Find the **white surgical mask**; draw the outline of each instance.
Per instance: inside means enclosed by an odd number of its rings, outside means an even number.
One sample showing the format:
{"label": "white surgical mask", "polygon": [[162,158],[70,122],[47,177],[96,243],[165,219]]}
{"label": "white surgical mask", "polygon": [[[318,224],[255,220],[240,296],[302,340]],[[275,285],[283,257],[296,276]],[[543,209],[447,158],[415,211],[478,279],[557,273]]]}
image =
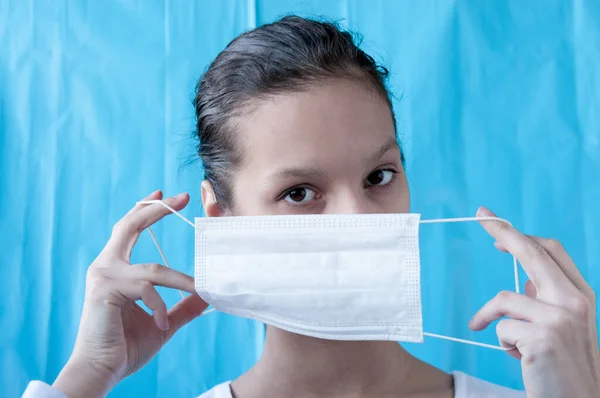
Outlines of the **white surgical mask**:
{"label": "white surgical mask", "polygon": [[[161,201],[146,201],[145,203],[161,203],[195,228],[195,291],[208,303],[219,311],[256,320],[290,332],[329,340],[386,340],[410,342],[422,342],[425,335],[493,348],[501,347],[423,332],[420,274],[419,223],[480,221],[485,220],[507,221],[493,217],[431,220],[420,220],[420,214],[363,214],[270,216],[195,218],[195,225]],[[517,263],[514,259],[516,288],[518,292]]]}

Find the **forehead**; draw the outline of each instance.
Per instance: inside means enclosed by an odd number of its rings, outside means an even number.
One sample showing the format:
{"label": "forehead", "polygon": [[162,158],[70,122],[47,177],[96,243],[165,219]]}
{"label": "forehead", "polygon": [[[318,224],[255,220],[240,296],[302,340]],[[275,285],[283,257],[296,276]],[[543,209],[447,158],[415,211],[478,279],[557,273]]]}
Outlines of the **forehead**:
{"label": "forehead", "polygon": [[236,140],[242,151],[244,167],[272,167],[282,164],[296,163],[300,165],[325,167],[332,166],[345,167],[345,161],[362,161],[395,136],[395,128],[390,108],[381,96],[361,83],[345,80],[335,80],[313,86],[303,91],[281,94],[258,102],[245,118],[238,122]]}

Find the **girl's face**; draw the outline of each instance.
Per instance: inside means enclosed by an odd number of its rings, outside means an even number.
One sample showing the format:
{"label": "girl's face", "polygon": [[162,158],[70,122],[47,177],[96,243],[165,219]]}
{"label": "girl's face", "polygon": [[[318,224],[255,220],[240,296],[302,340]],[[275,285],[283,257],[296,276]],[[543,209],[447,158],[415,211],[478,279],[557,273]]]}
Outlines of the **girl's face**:
{"label": "girl's face", "polygon": [[400,213],[409,211],[409,194],[407,182],[401,162],[399,148],[395,138],[393,121],[389,107],[379,95],[362,84],[348,80],[323,82],[304,91],[280,95],[266,100],[259,100],[251,112],[237,122],[236,144],[243,154],[239,169],[235,171],[231,182],[234,206],[230,211],[231,215],[328,214],[353,213]]}

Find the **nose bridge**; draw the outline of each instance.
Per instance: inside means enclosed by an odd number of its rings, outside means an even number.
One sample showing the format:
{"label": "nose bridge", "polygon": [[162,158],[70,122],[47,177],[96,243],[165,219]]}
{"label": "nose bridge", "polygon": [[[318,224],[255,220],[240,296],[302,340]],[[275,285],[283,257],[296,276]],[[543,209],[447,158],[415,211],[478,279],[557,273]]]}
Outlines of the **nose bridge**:
{"label": "nose bridge", "polygon": [[326,213],[333,214],[359,214],[370,213],[370,207],[368,202],[360,190],[347,188],[343,188],[335,191],[334,197],[330,198],[326,211]]}

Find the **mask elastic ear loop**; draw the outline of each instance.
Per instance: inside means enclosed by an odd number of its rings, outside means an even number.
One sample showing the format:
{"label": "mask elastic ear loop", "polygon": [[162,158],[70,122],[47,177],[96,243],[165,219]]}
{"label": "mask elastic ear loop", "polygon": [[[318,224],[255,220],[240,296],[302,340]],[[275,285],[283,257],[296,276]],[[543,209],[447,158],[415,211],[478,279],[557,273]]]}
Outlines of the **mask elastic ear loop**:
{"label": "mask elastic ear loop", "polygon": [[161,200],[143,200],[145,201],[140,201],[136,203],[139,204],[160,204],[167,209],[180,218],[188,224],[193,228],[195,228],[195,224],[183,216],[183,215]]}
{"label": "mask elastic ear loop", "polygon": [[[467,222],[494,221],[500,222],[512,226],[512,224],[507,220],[496,217],[466,217],[464,218],[447,218],[441,219],[421,220],[420,223],[444,223]],[[504,347],[462,339],[425,332],[424,331],[423,335],[440,339],[443,339],[466,344],[474,345],[497,350],[508,351],[515,349],[517,347]],[[516,257],[513,256],[513,266],[515,282],[515,291],[520,294],[520,287],[518,271],[518,263]]]}
{"label": "mask elastic ear loop", "polygon": [[[189,220],[183,216],[183,215],[161,200],[148,200],[136,202],[138,204],[160,204],[167,209],[180,218],[188,224],[195,229],[195,225]],[[154,243],[157,248],[162,259],[167,267],[171,268],[166,257],[163,252],[150,226],[148,228],[149,233]],[[208,313],[215,311],[215,309],[213,308],[203,312],[200,316],[206,315]],[[183,293],[180,289],[179,292],[182,298],[186,298]]]}

